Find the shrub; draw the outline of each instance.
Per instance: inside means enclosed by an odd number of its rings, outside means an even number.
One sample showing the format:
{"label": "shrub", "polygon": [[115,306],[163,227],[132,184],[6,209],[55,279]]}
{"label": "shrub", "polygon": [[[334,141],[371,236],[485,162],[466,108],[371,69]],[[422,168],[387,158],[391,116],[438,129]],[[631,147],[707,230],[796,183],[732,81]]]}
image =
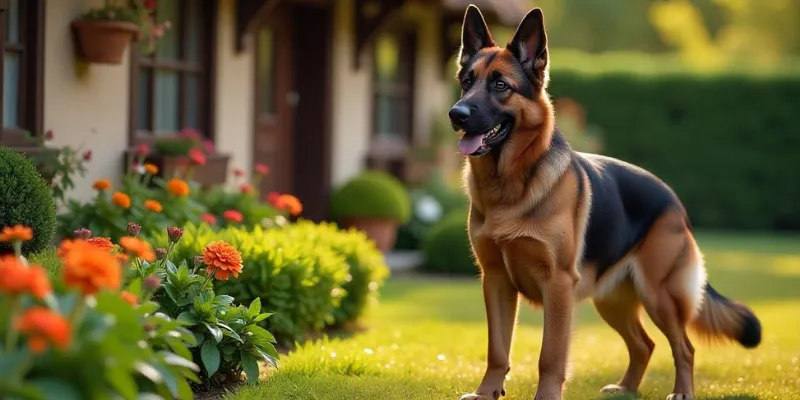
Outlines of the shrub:
{"label": "shrub", "polygon": [[394,177],[384,172],[378,171],[367,171],[356,176],[334,191],[332,195],[332,214],[337,218],[355,217],[392,219],[401,224],[407,222],[411,214],[411,206],[408,194],[401,182]]}
{"label": "shrub", "polygon": [[419,249],[421,242],[433,224],[437,223],[446,215],[455,210],[466,208],[468,204],[468,198],[461,188],[445,180],[440,173],[430,177],[423,186],[410,190],[409,195],[413,206],[412,211],[412,216],[407,223],[399,227],[396,249],[413,250]]}
{"label": "shrub", "polygon": [[422,249],[425,256],[424,269],[433,272],[440,272],[456,274],[468,274],[475,275],[479,272],[473,257],[467,232],[467,214],[465,210],[451,212],[431,228],[422,243]]}
{"label": "shrub", "polygon": [[314,224],[307,221],[302,221],[296,224],[285,227],[282,231],[291,239],[306,242],[309,246],[330,248],[334,252],[342,257],[349,267],[349,274],[343,287],[344,294],[339,307],[334,310],[334,326],[357,320],[364,312],[367,306],[373,301],[377,299],[378,290],[382,285],[389,273],[381,253],[363,232],[353,229],[344,231],[339,229],[332,223]]}
{"label": "shrub", "polygon": [[553,70],[550,88],[554,98],[573,98],[585,108],[588,122],[602,129],[604,153],[644,167],[656,174],[674,189],[685,205],[693,224],[699,227],[721,229],[800,229],[800,208],[796,205],[800,194],[800,185],[795,184],[800,165],[796,150],[800,145],[800,122],[794,105],[800,96],[800,77],[757,77],[726,75],[706,76],[679,74],[646,77],[616,73],[612,74],[585,75],[568,71]]}
{"label": "shrub", "polygon": [[[51,191],[47,184],[41,177],[33,165],[23,156],[7,148],[0,146],[0,229],[17,225],[22,225],[33,228],[33,239],[23,244],[22,250],[25,255],[42,251],[51,243],[56,227],[55,207]],[[0,243],[0,254],[12,252],[9,244]]]}
{"label": "shrub", "polygon": [[204,243],[212,238],[217,238],[233,244],[240,250],[246,267],[238,280],[217,283],[218,293],[230,295],[246,303],[260,298],[264,310],[275,314],[264,324],[282,344],[291,344],[308,333],[318,331],[326,327],[358,318],[369,301],[374,298],[386,273],[386,268],[373,244],[360,233],[339,231],[331,225],[317,225],[302,221],[298,223],[272,229],[256,227],[251,231],[231,226],[214,233],[208,226],[188,226],[180,243],[174,249],[174,260],[185,260],[198,253]]}
{"label": "shrub", "polygon": [[0,335],[4,338],[0,347],[3,362],[0,377],[0,398],[48,399],[52,398],[75,399],[135,398],[156,397],[168,399],[191,398],[192,394],[188,381],[198,381],[195,372],[200,370],[192,361],[187,345],[194,342],[194,336],[182,327],[183,323],[156,312],[160,306],[150,300],[154,287],[134,278],[124,286],[120,280],[123,270],[114,251],[101,248],[86,241],[63,242],[58,253],[65,263],[60,279],[49,279],[43,268],[34,264],[26,265],[19,254],[0,257],[0,271],[6,279],[0,281]]}

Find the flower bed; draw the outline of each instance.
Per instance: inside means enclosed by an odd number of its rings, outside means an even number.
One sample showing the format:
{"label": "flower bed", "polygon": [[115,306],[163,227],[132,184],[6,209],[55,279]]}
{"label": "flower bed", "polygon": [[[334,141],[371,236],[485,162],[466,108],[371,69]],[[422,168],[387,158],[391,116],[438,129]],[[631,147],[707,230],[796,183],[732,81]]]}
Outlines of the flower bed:
{"label": "flower bed", "polygon": [[[182,229],[172,227],[167,230],[168,247],[154,250],[149,244],[133,235],[122,237],[117,245],[105,237],[92,237],[88,229],[79,230],[76,238],[62,241],[57,252],[60,279],[51,279],[45,269],[28,261],[21,253],[22,244],[33,238],[33,230],[23,226],[3,227],[0,242],[11,242],[16,254],[0,257],[0,333],[3,339],[0,349],[0,397],[39,399],[60,398],[66,399],[139,398],[149,395],[167,399],[192,398],[192,388],[207,388],[212,385],[239,380],[243,371],[250,382],[258,380],[258,359],[276,365],[277,355],[272,334],[257,325],[271,316],[261,312],[260,301],[252,301],[248,307],[234,305],[234,297],[214,294],[213,281],[234,279],[242,270],[241,254],[227,242],[215,241],[204,246],[190,269],[186,262],[176,265],[168,261],[169,253],[181,239]],[[132,232],[138,229],[137,224],[129,224]],[[48,254],[48,264],[56,264]]]}

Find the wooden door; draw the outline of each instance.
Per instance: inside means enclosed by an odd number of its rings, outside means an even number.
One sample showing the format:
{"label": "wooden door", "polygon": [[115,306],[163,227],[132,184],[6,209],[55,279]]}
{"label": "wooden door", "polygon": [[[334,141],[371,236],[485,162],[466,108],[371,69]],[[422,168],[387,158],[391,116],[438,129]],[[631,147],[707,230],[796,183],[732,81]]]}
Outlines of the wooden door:
{"label": "wooden door", "polygon": [[292,71],[293,63],[291,36],[292,32],[291,19],[284,7],[276,7],[257,29],[255,39],[256,52],[255,65],[256,98],[254,144],[254,162],[269,165],[270,172],[266,178],[262,180],[260,190],[262,194],[272,191],[283,193],[292,193],[294,189],[293,184],[293,131],[294,109],[297,95],[294,91]]}

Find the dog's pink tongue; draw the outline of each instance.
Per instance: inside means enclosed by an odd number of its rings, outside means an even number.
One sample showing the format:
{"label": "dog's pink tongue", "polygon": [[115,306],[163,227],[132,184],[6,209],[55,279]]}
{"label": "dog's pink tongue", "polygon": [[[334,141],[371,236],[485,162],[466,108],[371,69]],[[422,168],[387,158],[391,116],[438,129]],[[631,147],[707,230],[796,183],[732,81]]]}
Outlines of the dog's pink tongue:
{"label": "dog's pink tongue", "polygon": [[481,147],[483,135],[479,134],[477,135],[464,135],[459,141],[459,150],[462,155],[469,155],[474,153]]}

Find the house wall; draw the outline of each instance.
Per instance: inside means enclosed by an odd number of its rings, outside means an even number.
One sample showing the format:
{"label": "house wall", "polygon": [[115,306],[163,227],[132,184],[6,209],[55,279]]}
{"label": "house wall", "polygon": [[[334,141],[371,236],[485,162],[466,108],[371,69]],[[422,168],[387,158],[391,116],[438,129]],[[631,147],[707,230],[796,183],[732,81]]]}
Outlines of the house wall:
{"label": "house wall", "polygon": [[[369,48],[362,53],[360,70],[355,71],[353,56],[355,43],[354,0],[337,0],[335,4],[334,17],[333,47],[332,142],[332,184],[338,185],[363,170],[365,158],[369,149],[371,134],[371,94],[372,60]],[[405,22],[414,24],[418,32],[417,56],[415,72],[414,131],[416,145],[424,145],[428,141],[432,124],[435,118],[448,107],[448,83],[441,75],[439,8],[435,5],[415,2],[404,6],[391,18],[400,18]]]}
{"label": "house wall", "polygon": [[[123,152],[128,147],[129,87],[130,66],[127,56],[121,65],[86,64],[77,60],[69,24],[89,8],[102,5],[104,0],[59,0],[48,2],[45,12],[44,87],[44,130],[53,129],[55,136],[54,145],[82,146],[94,153],[85,178],[76,180],[76,187],[68,196],[81,200],[88,200],[93,194],[91,186],[96,179],[107,178],[118,184],[123,170]],[[249,171],[252,163],[252,104],[253,94],[252,55],[247,51],[236,54],[234,36],[234,0],[219,0],[216,81],[215,131],[218,151],[232,153],[231,167],[239,167]]]}

